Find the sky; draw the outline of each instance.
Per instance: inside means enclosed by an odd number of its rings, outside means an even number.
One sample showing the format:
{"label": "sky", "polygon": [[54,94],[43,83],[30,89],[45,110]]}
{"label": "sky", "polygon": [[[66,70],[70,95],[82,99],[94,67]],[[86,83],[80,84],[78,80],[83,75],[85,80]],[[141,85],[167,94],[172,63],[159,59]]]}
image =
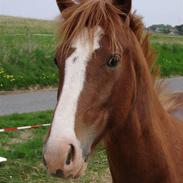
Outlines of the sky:
{"label": "sky", "polygon": [[[144,21],[147,27],[148,26],[154,24],[165,24],[176,25],[183,24],[183,0],[133,0],[133,10],[136,10],[138,14],[144,17]],[[46,19],[51,20],[55,18],[55,17],[59,15],[59,12],[56,4],[56,0],[0,0],[0,15],[7,15],[14,16],[27,17],[41,19]]]}

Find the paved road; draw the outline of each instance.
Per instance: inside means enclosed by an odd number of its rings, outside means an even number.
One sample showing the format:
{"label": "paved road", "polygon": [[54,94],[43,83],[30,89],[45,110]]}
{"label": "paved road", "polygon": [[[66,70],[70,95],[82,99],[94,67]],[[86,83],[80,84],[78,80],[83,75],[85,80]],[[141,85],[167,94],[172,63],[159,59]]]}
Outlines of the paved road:
{"label": "paved road", "polygon": [[56,90],[54,91],[45,91],[31,92],[15,94],[1,95],[0,98],[0,115],[3,115],[15,113],[24,113],[40,111],[49,110],[54,108],[56,104]]}
{"label": "paved road", "polygon": [[[54,108],[56,104],[56,90],[51,90],[53,91],[46,91],[32,92],[15,94],[1,95],[0,98],[0,115],[3,115],[15,113],[23,113],[40,111],[49,110]],[[183,92],[183,77],[178,77],[180,78],[172,78],[165,81],[167,84],[170,90],[177,92]]]}
{"label": "paved road", "polygon": [[177,77],[179,78],[174,78],[166,79],[165,82],[167,85],[167,86],[171,91],[176,92],[183,92],[183,77]]}

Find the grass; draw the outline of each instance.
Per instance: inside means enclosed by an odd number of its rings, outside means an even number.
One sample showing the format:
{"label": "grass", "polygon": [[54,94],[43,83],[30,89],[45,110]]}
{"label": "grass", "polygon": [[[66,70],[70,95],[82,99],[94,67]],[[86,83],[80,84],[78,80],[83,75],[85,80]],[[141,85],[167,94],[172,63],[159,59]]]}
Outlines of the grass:
{"label": "grass", "polygon": [[158,33],[154,33],[152,36],[152,40],[151,38],[152,43],[157,44],[162,44],[175,45],[173,44],[178,45],[176,44],[180,45],[183,45],[183,36],[179,35],[173,35]]}
{"label": "grass", "polygon": [[158,52],[158,58],[157,62],[160,66],[161,75],[162,77],[179,76],[183,76],[183,43],[182,45],[170,44],[154,44],[154,46]]}
{"label": "grass", "polygon": [[35,87],[56,86],[58,76],[56,67],[53,61],[56,44],[55,37],[55,24],[50,21],[40,21],[36,20],[15,18],[5,17],[1,16],[0,19],[0,76],[0,90],[9,90],[23,88]]}
{"label": "grass", "polygon": [[183,76],[183,36],[177,35],[168,35],[166,34],[154,33],[151,40],[153,46],[154,46],[157,51],[158,58],[157,56],[157,62],[160,66],[161,71],[161,75],[162,77],[179,76]]}
{"label": "grass", "polygon": [[[0,85],[0,90],[26,89],[31,87],[35,88],[39,87],[56,86],[58,82],[58,76],[57,69],[53,62],[56,46],[55,33],[57,29],[56,23],[52,21],[47,21],[17,18],[12,17],[0,16]],[[183,36],[179,36],[159,34],[154,34],[151,41],[154,46],[157,50],[158,56],[158,62],[161,68],[161,77],[168,77],[172,76],[183,75]]]}
{"label": "grass", "polygon": [[[46,126],[45,128],[36,129],[20,131],[17,132],[3,133],[0,134],[0,156],[5,157],[9,160],[0,166],[0,183],[46,183],[84,183],[104,183],[111,182],[111,180],[106,157],[105,150],[99,146],[96,151],[93,155],[91,159],[85,176],[77,180],[70,180],[66,181],[61,179],[54,178],[48,175],[45,168],[42,163],[42,149],[43,141],[44,137],[48,130]],[[6,127],[15,127],[24,125],[28,125],[48,123],[51,121],[52,111],[47,111],[45,112],[41,112],[25,114],[16,114],[8,116],[4,116],[0,117],[0,129]]]}

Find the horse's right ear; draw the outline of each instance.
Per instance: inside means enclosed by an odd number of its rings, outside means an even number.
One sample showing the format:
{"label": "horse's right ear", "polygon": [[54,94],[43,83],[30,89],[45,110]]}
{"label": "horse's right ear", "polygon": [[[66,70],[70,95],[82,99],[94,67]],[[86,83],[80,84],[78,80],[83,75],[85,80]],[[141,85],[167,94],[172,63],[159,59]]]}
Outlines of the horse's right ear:
{"label": "horse's right ear", "polygon": [[113,0],[114,4],[115,5],[119,7],[123,12],[124,13],[127,15],[130,13],[132,6],[132,0]]}
{"label": "horse's right ear", "polygon": [[61,13],[64,9],[65,9],[74,5],[74,4],[78,4],[81,2],[78,0],[56,0],[58,6]]}

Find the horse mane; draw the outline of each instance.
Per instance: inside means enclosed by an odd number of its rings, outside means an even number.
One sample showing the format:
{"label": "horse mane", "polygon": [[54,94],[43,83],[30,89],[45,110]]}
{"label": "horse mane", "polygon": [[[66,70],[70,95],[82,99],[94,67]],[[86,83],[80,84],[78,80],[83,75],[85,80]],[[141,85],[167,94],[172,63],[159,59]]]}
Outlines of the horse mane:
{"label": "horse mane", "polygon": [[[89,33],[89,37],[92,43],[95,30],[96,27],[100,26],[104,29],[106,34],[111,35],[111,46],[113,50],[122,50],[120,43],[116,37],[115,30],[115,25],[122,27],[124,27],[124,22],[121,17],[126,15],[118,8],[111,3],[111,1],[103,0],[97,1],[91,0],[86,1],[81,1],[81,4],[76,4],[70,7],[63,11],[62,16],[64,19],[60,28],[61,34],[59,34],[65,37],[62,39],[62,47],[67,54],[69,49],[71,42],[78,36],[87,25]],[[130,28],[136,36],[140,44],[142,49],[148,65],[155,77],[158,75],[158,69],[155,65],[156,59],[156,55],[155,50],[151,47],[150,40],[150,33],[144,33],[144,25],[141,18],[134,13],[129,15]]]}
{"label": "horse mane", "polygon": [[183,108],[183,93],[173,93],[170,91],[169,90],[166,84],[163,79],[161,82],[156,82],[156,80],[160,75],[160,69],[158,64],[156,63],[157,59],[157,55],[155,50],[151,45],[150,41],[151,35],[149,32],[144,32],[144,25],[142,19],[142,17],[136,15],[136,13],[132,13],[134,14],[130,14],[129,18],[130,23],[130,27],[131,29],[134,33],[141,46],[145,58],[149,68],[150,69],[152,78],[154,83],[154,87],[156,92],[163,107],[167,112],[171,114],[176,111],[178,110],[182,110]]}
{"label": "horse mane", "polygon": [[116,36],[116,25],[120,26],[121,27],[123,26],[123,22],[121,20],[121,16],[125,16],[125,14],[119,9],[112,4],[110,0],[109,1],[105,0],[96,1],[92,0],[87,0],[89,1],[81,1],[80,5],[76,4],[66,9],[62,12],[63,21],[61,25],[60,29],[61,33],[59,34],[65,37],[62,40],[62,50],[67,54],[69,50],[71,42],[87,27],[89,32],[89,39],[92,44],[94,33],[97,27],[100,26],[103,28],[106,34],[110,35],[110,41],[111,47],[113,51],[120,50],[122,49],[121,45],[118,40]]}
{"label": "horse mane", "polygon": [[130,27],[132,31],[133,31],[136,36],[136,37],[139,42],[141,47],[144,54],[144,56],[149,67],[154,77],[158,77],[159,75],[159,69],[158,65],[154,65],[156,64],[156,52],[154,48],[152,47],[150,42],[151,34],[148,32],[143,31],[145,30],[144,24],[142,20],[142,17],[136,15],[136,12],[133,12],[135,13],[129,15]]}

